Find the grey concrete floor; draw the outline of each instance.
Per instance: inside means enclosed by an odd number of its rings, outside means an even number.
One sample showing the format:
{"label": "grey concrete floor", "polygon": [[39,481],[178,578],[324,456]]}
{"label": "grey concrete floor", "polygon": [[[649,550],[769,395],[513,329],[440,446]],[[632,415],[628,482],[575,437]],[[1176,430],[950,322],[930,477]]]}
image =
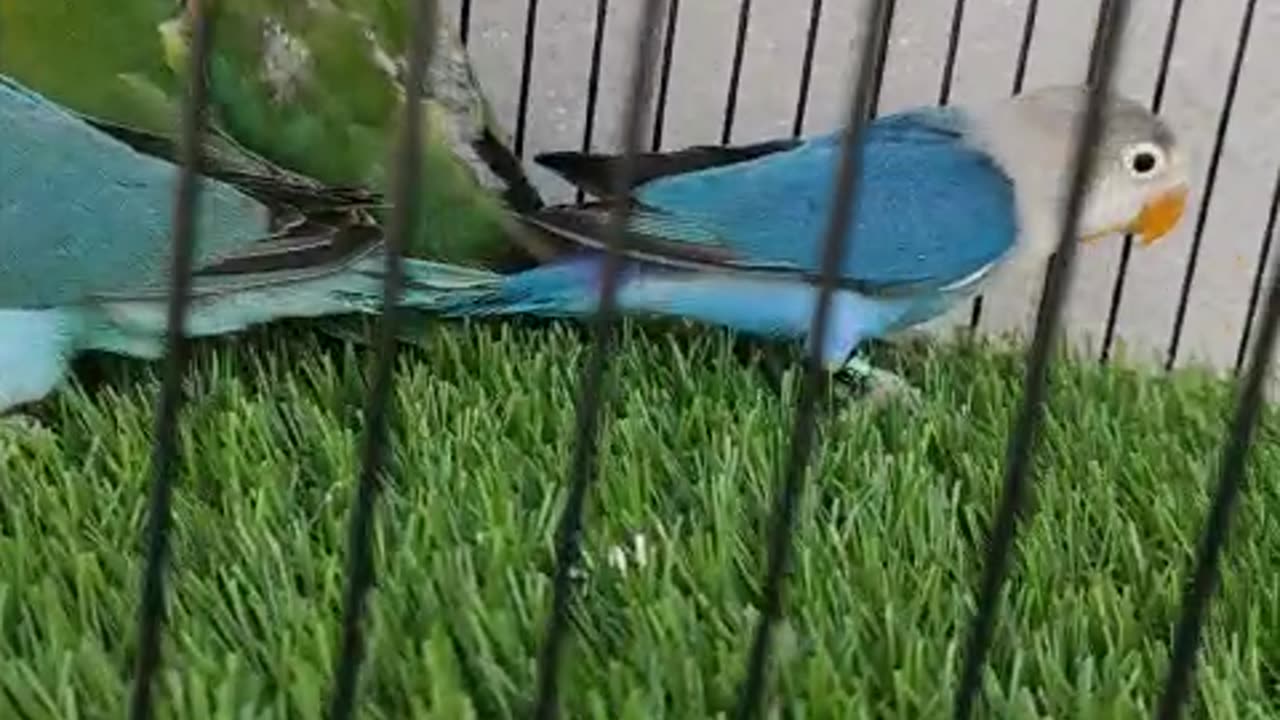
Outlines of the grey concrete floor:
{"label": "grey concrete floor", "polygon": [[[1193,281],[1177,363],[1230,368],[1235,360],[1280,158],[1280,1],[1259,1],[1213,191],[1205,208],[1203,241]],[[1133,362],[1161,362],[1169,346],[1178,300],[1206,190],[1206,180],[1246,0],[1186,0],[1176,40],[1162,112],[1194,155],[1197,186],[1182,226],[1160,245],[1134,250],[1118,320],[1119,351]],[[597,3],[590,0],[540,0],[524,153],[580,147],[586,116],[586,91]],[[672,77],[661,141],[664,148],[719,141],[723,125],[740,0],[684,0],[680,3]],[[732,142],[743,142],[790,134],[795,112],[810,6],[807,0],[754,0]],[[880,108],[881,112],[937,102],[954,0],[898,0]],[[955,104],[1009,94],[1028,0],[968,0],[965,10],[952,99]],[[470,44],[478,74],[508,130],[515,129],[527,0],[474,0]],[[1026,87],[1083,80],[1099,0],[1042,0],[1031,50]],[[825,0],[804,133],[834,130],[847,97],[851,53],[861,33],[862,0]],[[1083,247],[1063,324],[1074,344],[1096,349],[1101,341],[1122,249],[1119,240]],[[609,4],[593,148],[618,148],[624,89],[638,22],[639,0],[614,0]],[[1115,82],[1119,90],[1145,103],[1150,101],[1173,0],[1136,0]],[[995,286],[988,294],[984,330],[1031,330],[1033,288]],[[552,199],[571,199],[567,185],[541,172],[535,180]],[[968,321],[967,306],[939,325]]]}

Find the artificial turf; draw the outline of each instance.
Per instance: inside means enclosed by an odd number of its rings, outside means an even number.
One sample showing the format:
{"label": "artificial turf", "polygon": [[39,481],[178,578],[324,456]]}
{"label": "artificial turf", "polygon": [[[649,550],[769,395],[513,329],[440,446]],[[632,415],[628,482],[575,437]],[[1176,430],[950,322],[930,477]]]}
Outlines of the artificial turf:
{"label": "artificial turf", "polygon": [[[378,504],[375,546],[377,588],[370,597],[368,649],[358,699],[363,718],[514,717],[527,713],[549,597],[553,536],[564,497],[582,338],[567,328],[450,323],[399,355],[391,478]],[[564,718],[706,718],[730,715],[756,620],[769,506],[780,477],[797,376],[778,394],[740,357],[726,332],[646,332],[628,323],[615,356],[600,475],[588,498],[585,540],[561,685]],[[358,461],[365,351],[298,328],[275,328],[196,346],[181,429],[181,475],[176,492],[163,671],[155,690],[161,718],[322,717],[335,661],[345,566],[346,523]],[[773,718],[945,717],[948,713],[1024,367],[1021,350],[998,342],[951,342],[878,354],[924,392],[920,408],[846,406],[820,420],[821,446],[800,513],[769,702]],[[1050,399],[1036,458],[1034,513],[1024,525],[990,656],[982,716],[1017,718],[1148,718],[1163,675],[1183,585],[1203,521],[1233,396],[1233,386],[1199,371],[1156,376],[1124,365],[1064,357],[1052,369]],[[133,656],[156,365],[109,359],[96,383],[70,385],[36,410],[45,429],[0,428],[0,718],[123,717]],[[1197,717],[1280,717],[1280,518],[1269,513],[1280,489],[1276,417],[1268,409],[1249,463],[1251,484],[1236,520],[1195,677]]]}

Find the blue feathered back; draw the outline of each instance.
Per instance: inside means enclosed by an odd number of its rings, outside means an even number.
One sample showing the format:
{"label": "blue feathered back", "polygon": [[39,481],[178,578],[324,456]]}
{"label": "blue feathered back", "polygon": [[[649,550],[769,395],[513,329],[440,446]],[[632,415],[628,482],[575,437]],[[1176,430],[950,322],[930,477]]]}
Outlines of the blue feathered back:
{"label": "blue feathered back", "polygon": [[[873,289],[893,290],[909,285],[925,288],[947,285],[996,261],[1012,247],[1017,235],[1014,193],[1009,179],[986,154],[966,143],[963,114],[958,109],[932,108],[885,116],[870,124],[864,134],[857,215],[848,237],[853,242],[843,265],[843,277]],[[688,243],[713,244],[731,252],[740,266],[782,264],[813,272],[819,268],[822,242],[832,204],[835,173],[841,152],[839,133],[812,138],[793,149],[726,166],[653,180],[637,190],[636,199],[659,212],[636,215],[635,228]]]}
{"label": "blue feathered back", "polygon": [[[126,293],[146,287],[164,287],[169,269],[171,220],[178,166],[141,154],[58,105],[6,77],[0,75],[0,308],[35,308],[78,303],[97,295]],[[261,204],[222,182],[204,179],[199,209],[197,263],[240,249],[262,237],[268,229],[268,211]]]}

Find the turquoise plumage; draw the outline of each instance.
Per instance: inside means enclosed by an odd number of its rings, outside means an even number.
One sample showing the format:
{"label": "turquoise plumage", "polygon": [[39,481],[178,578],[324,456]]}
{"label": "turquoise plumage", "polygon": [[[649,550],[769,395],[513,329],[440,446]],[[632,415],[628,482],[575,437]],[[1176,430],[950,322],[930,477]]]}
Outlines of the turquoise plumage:
{"label": "turquoise plumage", "polygon": [[[86,298],[164,289],[169,262],[170,219],[177,168],[173,164],[142,154],[102,132],[93,131],[83,119],[50,104],[46,99],[4,78],[0,83],[0,174],[0,225],[6,233],[0,248],[0,307],[35,308],[82,303]],[[265,238],[270,217],[269,208],[223,181],[206,180],[197,215],[200,241],[195,262],[198,267],[234,254]]]}
{"label": "turquoise plumage", "polygon": [[[149,358],[161,355],[165,330],[173,205],[178,169],[162,152],[153,156],[138,149],[173,152],[162,138],[106,125],[71,112],[8,77],[0,76],[0,231],[0,411],[41,398],[60,382],[72,357],[82,350],[100,350]],[[379,309],[383,261],[381,232],[366,210],[381,199],[362,190],[324,187],[293,175],[249,175],[214,164],[201,183],[192,297],[186,332],[193,336],[221,334],[280,318],[375,312]],[[430,293],[412,296],[415,302],[435,302]]]}

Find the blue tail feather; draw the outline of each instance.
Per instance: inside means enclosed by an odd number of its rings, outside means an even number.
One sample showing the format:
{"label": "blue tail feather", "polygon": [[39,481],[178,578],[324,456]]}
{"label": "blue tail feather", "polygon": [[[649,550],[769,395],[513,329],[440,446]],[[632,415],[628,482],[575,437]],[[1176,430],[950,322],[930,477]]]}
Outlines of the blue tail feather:
{"label": "blue tail feather", "polygon": [[601,258],[593,254],[584,254],[542,265],[510,275],[501,275],[458,266],[414,260],[406,261],[404,304],[415,309],[431,311],[450,317],[527,314],[549,317],[575,317],[594,312],[599,286]]}

